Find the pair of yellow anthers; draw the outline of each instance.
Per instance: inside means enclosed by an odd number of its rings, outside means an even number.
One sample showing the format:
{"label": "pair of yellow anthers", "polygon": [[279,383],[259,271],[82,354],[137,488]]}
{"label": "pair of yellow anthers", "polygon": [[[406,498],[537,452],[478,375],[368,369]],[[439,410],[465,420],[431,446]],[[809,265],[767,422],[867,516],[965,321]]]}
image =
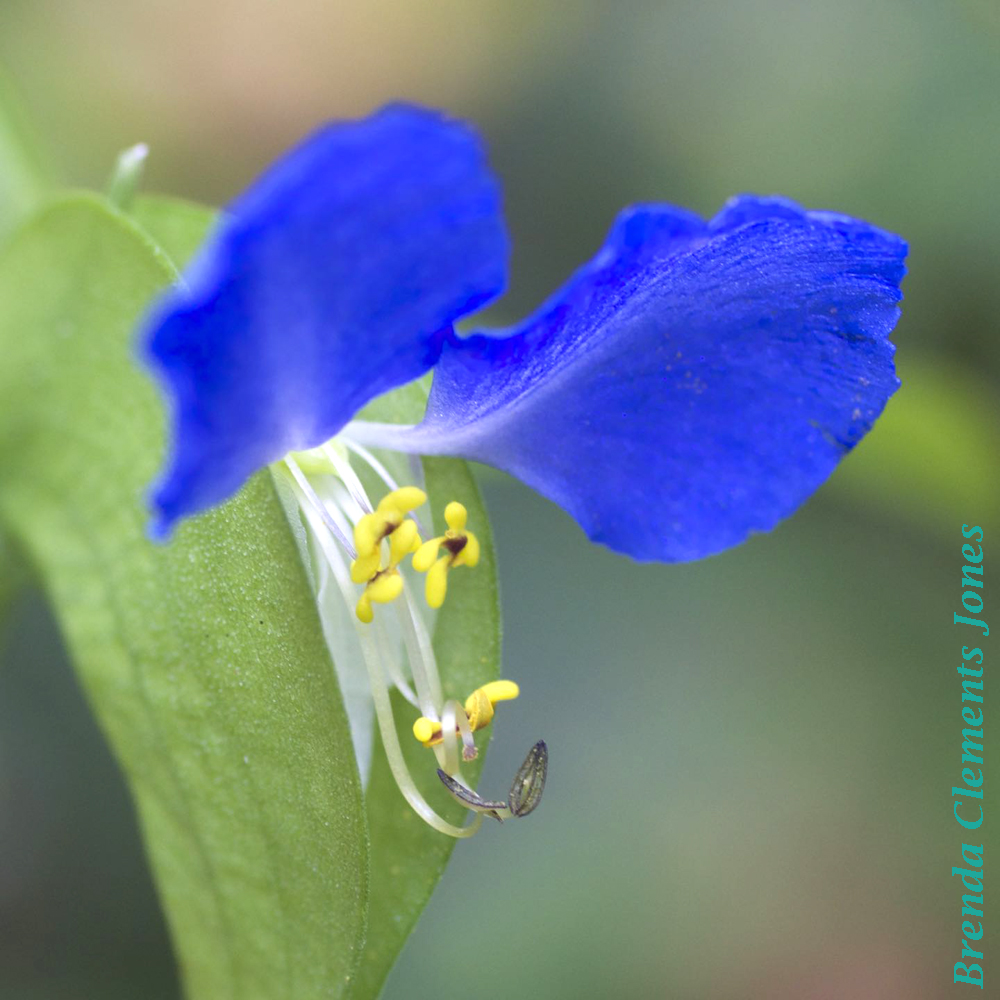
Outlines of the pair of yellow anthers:
{"label": "pair of yellow anthers", "polygon": [[[498,701],[514,700],[519,694],[519,687],[515,682],[507,680],[498,680],[490,682],[474,691],[466,700],[464,708],[467,723],[459,716],[457,720],[456,731],[464,743],[463,754],[464,760],[472,760],[478,755],[470,734],[487,726],[495,715],[495,706]],[[441,722],[421,716],[413,725],[413,733],[416,739],[426,747],[432,747],[443,742],[443,727]]]}
{"label": "pair of yellow anthers", "polygon": [[[412,566],[419,572],[427,572],[425,592],[428,605],[439,609],[446,596],[448,571],[455,566],[476,566],[480,557],[480,545],[474,534],[465,530],[467,511],[462,503],[452,502],[445,507],[445,520],[449,528],[443,535],[422,543],[415,522],[407,515],[428,500],[426,494],[417,487],[408,486],[393,491],[384,497],[373,512],[363,515],[354,527],[354,540],[357,556],[350,565],[351,581],[367,584],[356,606],[357,618],[369,624],[374,618],[372,603],[389,603],[401,595],[404,583],[398,567],[407,555],[413,554]],[[388,542],[388,563],[385,562],[384,542]],[[438,552],[443,547],[447,553],[438,559]]]}

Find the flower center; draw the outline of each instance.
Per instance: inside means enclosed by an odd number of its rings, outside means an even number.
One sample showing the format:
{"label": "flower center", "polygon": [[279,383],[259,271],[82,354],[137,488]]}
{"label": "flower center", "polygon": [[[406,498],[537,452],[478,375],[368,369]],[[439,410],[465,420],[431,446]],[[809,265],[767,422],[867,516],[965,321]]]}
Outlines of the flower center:
{"label": "flower center", "polygon": [[[455,500],[445,507],[446,533],[422,543],[416,510],[427,502],[427,495],[417,486],[399,486],[380,462],[364,448],[341,438],[316,448],[290,454],[273,467],[276,476],[290,488],[307,537],[314,587],[324,630],[347,703],[347,664],[359,660],[366,673],[381,739],[394,779],[411,807],[432,827],[453,837],[468,837],[477,830],[485,813],[500,816],[506,806],[502,802],[492,811],[475,805],[481,801],[461,775],[461,762],[474,760],[478,753],[473,734],[491,723],[497,702],[517,698],[519,687],[511,681],[493,681],[475,690],[463,704],[444,696],[426,618],[445,601],[449,570],[461,566],[476,567],[481,554],[477,537],[466,529],[468,510]],[[391,685],[421,713],[412,728],[417,740],[433,750],[446,787],[455,796],[454,788],[465,789],[458,800],[476,814],[469,826],[455,826],[436,813],[416,787],[402,754],[389,693]],[[389,490],[374,507],[352,463],[352,456],[365,463]],[[422,607],[407,584],[405,560],[412,555],[411,569],[426,574],[425,591],[427,608]],[[368,754],[356,731],[358,712],[350,713],[363,782],[366,777]],[[354,623],[352,644],[344,641],[344,611]],[[394,604],[394,615],[374,607]],[[340,603],[330,600],[330,593],[339,593]]]}

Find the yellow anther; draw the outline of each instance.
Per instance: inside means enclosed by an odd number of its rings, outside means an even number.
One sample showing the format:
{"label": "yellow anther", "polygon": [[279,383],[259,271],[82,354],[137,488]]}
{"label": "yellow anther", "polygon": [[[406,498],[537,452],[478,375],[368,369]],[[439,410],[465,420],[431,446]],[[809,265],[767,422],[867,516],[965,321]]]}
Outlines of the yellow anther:
{"label": "yellow anther", "polygon": [[406,519],[399,526],[390,536],[390,565],[395,566],[407,555],[417,551],[420,547],[420,539],[416,523],[410,519]]}
{"label": "yellow anther", "polygon": [[[413,731],[414,735],[418,741],[426,745],[430,745],[429,741],[433,739],[435,731],[435,723],[431,720],[424,717],[419,717],[413,725]],[[440,737],[440,723],[437,727],[438,734]]]}
{"label": "yellow anther", "polygon": [[[403,580],[396,568],[403,557],[420,549],[420,539],[416,523],[406,515],[426,501],[426,494],[417,487],[404,487],[390,493],[383,498],[374,512],[363,515],[355,525],[354,536],[357,558],[351,562],[350,570],[352,582],[368,584],[356,607],[358,619],[369,624],[373,618],[372,603],[388,603],[399,596],[403,589]],[[389,544],[388,567],[383,563],[382,542],[388,538]]]}
{"label": "yellow anther", "polygon": [[453,501],[446,506],[444,514],[445,520],[449,527],[452,531],[460,532],[464,529],[467,522],[467,509],[461,503]]}
{"label": "yellow anther", "polygon": [[420,545],[415,554],[412,561],[413,568],[419,572],[427,572],[436,561],[438,549],[444,540],[444,536],[440,536],[429,540]]}
{"label": "yellow anther", "polygon": [[484,727],[492,720],[494,713],[493,705],[485,691],[481,687],[467,698],[464,706],[469,722],[470,728],[474,731]]}
{"label": "yellow anther", "polygon": [[370,624],[373,620],[374,615],[369,595],[366,590],[358,601],[356,607],[356,614],[359,620],[366,624]]}
{"label": "yellow anther", "polygon": [[489,683],[480,688],[486,695],[493,704],[499,701],[515,700],[520,695],[519,687],[516,682],[505,680],[498,680]]}
{"label": "yellow anther", "polygon": [[366,583],[381,569],[381,558],[380,553],[377,549],[365,556],[360,556],[351,563],[350,570],[351,579],[355,583]]}
{"label": "yellow anther", "polygon": [[[446,506],[444,515],[448,528],[444,535],[431,539],[419,547],[414,554],[412,564],[417,571],[427,573],[425,591],[427,603],[433,608],[438,608],[443,604],[447,591],[447,574],[452,567],[465,565],[471,567],[476,565],[480,558],[480,545],[475,535],[465,530],[468,514],[467,509],[460,503],[453,501]],[[447,553],[439,558],[438,552],[443,547]]]}
{"label": "yellow anther", "polygon": [[480,545],[475,535],[470,532],[465,532],[464,535],[466,542],[465,546],[454,559],[453,565],[466,565],[471,568],[478,564],[480,556]]}
{"label": "yellow anther", "polygon": [[[493,717],[496,702],[515,699],[519,693],[518,685],[511,681],[501,680],[489,683],[477,689],[467,698],[464,708],[469,721],[469,728],[474,732],[488,725]],[[425,746],[430,747],[442,742],[442,726],[440,722],[420,716],[413,725],[414,737]],[[456,732],[460,734],[460,729],[456,726]]]}
{"label": "yellow anther", "polygon": [[380,502],[377,509],[381,512],[393,511],[403,514],[408,513],[425,503],[427,499],[426,494],[417,487],[407,486],[398,489],[386,495]]}
{"label": "yellow anther", "polygon": [[[354,530],[354,540],[359,556],[366,556],[377,550],[382,540],[394,534],[407,521],[403,520],[409,512],[426,502],[426,494],[417,487],[403,487],[388,494],[380,501],[375,511],[362,516],[356,524]],[[409,548],[401,554],[408,554]]]}
{"label": "yellow anther", "polygon": [[356,606],[357,617],[366,624],[373,620],[373,614],[372,603],[388,603],[399,597],[403,589],[403,580],[397,569],[387,569],[379,572],[369,581]]}
{"label": "yellow anther", "polygon": [[403,591],[403,580],[397,569],[391,569],[378,574],[367,584],[366,591],[370,600],[376,603],[388,603],[397,598]]}
{"label": "yellow anther", "polygon": [[401,522],[401,515],[394,518],[387,517],[385,513],[380,511],[363,515],[356,524],[354,530],[354,538],[355,546],[360,557],[368,556],[377,552],[380,542]]}
{"label": "yellow anther", "polygon": [[451,558],[447,556],[439,559],[433,564],[427,572],[425,588],[425,594],[428,605],[433,608],[440,608],[443,604],[447,591],[447,574],[450,566]]}

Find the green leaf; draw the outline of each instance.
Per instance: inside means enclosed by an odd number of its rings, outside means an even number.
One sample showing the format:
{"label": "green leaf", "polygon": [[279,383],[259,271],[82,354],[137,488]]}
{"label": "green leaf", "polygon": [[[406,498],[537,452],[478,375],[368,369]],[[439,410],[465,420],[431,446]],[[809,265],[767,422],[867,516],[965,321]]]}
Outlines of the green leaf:
{"label": "green leaf", "polygon": [[143,195],[136,198],[129,213],[132,218],[166,254],[178,269],[184,267],[204,240],[215,221],[216,213],[201,205],[181,199],[157,195]]}
{"label": "green leaf", "polygon": [[[0,463],[0,519],[44,581],[83,684],[131,787],[190,999],[201,1000],[345,996],[363,944],[368,876],[364,810],[348,728],[304,571],[269,476],[258,474],[236,500],[181,527],[171,545],[157,547],[146,540],[142,496],[160,463],[164,420],[158,392],[133,361],[132,329],[151,295],[176,276],[167,259],[132,222],[95,197],[75,196],[54,203],[18,232],[0,257]],[[176,233],[178,247],[196,242],[195,234]]]}
{"label": "green leaf", "polygon": [[10,232],[16,224],[38,206],[48,189],[49,173],[38,153],[10,84],[0,71],[0,241]]}

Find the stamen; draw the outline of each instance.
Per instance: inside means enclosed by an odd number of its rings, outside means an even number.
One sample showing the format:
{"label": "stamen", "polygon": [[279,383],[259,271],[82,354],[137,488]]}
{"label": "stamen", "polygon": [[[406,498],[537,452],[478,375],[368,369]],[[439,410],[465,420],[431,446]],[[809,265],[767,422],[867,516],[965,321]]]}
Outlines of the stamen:
{"label": "stamen", "polygon": [[377,548],[367,555],[359,555],[357,559],[353,560],[350,567],[350,574],[352,582],[359,584],[366,584],[382,567],[381,552]]}
{"label": "stamen", "polygon": [[320,499],[328,515],[335,520],[343,534],[349,538],[353,537],[353,522],[348,515],[346,509],[348,502],[354,506],[353,501],[343,484],[328,475],[323,477],[323,481],[313,484],[316,494]]}
{"label": "stamen", "polygon": [[[402,487],[383,497],[374,511],[362,515],[354,525],[354,539],[357,555],[350,568],[352,581],[367,584],[357,604],[357,617],[368,625],[373,619],[372,603],[388,603],[396,599],[403,591],[403,581],[397,569],[398,562],[421,546],[415,523],[406,516],[412,509],[426,501],[426,493],[415,487]],[[384,548],[388,554],[388,566],[383,562]]]}
{"label": "stamen", "polygon": [[[330,527],[331,516],[321,504],[313,502],[305,488],[303,488],[296,477],[291,483],[293,491],[299,504],[299,508],[305,515],[313,537],[320,547],[339,584],[342,582],[338,573],[338,568],[342,568],[345,579],[347,574],[340,551],[332,544],[331,533],[348,553],[353,552],[353,545],[348,549],[348,543],[335,531],[322,530]],[[289,471],[295,472],[289,464]],[[288,461],[287,456],[285,460],[287,466]]]}
{"label": "stamen", "polygon": [[294,458],[289,454],[284,458],[284,463],[302,492],[309,501],[308,505],[319,514],[325,525],[352,558],[356,557],[357,553],[352,541],[342,532],[339,526],[318,496]]}
{"label": "stamen", "polygon": [[412,675],[424,715],[437,719],[437,706],[442,704],[444,699],[432,643],[427,629],[411,591],[404,589],[405,610],[400,604],[396,606]]}
{"label": "stamen", "polygon": [[321,448],[350,494],[363,512],[368,513],[372,511],[372,505],[362,485],[349,460],[342,457],[331,443],[327,442]]}
{"label": "stamen", "polygon": [[378,620],[374,625],[377,646],[380,658],[386,668],[391,684],[399,691],[406,701],[414,707],[420,709],[419,701],[411,686],[404,676],[400,664],[399,657],[390,653],[390,638],[385,623],[384,617],[380,616]]}
{"label": "stamen", "polygon": [[442,716],[442,732],[440,742],[444,757],[443,769],[450,775],[456,775],[460,773],[460,764],[458,751],[457,730],[457,716],[462,713],[462,709],[456,700],[449,700],[443,705]]}
{"label": "stamen", "polygon": [[[309,529],[310,547],[322,568],[317,579],[335,583],[348,607],[355,602],[355,633],[368,677],[379,731],[393,777],[410,806],[435,830],[460,839],[474,834],[486,814],[498,818],[527,814],[536,806],[544,780],[544,763],[524,764],[510,793],[517,801],[517,813],[505,803],[488,803],[469,789],[461,775],[461,764],[478,756],[474,733],[492,721],[495,702],[517,697],[518,686],[508,681],[491,682],[474,691],[463,704],[453,699],[445,701],[424,613],[405,584],[399,567],[407,554],[413,554],[415,569],[428,571],[429,604],[438,607],[446,595],[448,571],[454,566],[477,564],[480,552],[477,538],[466,530],[467,510],[453,501],[445,508],[446,533],[422,546],[418,526],[410,512],[426,501],[426,494],[417,487],[399,487],[373,455],[352,443],[349,449],[371,465],[376,474],[394,488],[373,508],[349,459],[334,444],[287,456],[283,466]],[[435,752],[449,791],[477,814],[469,826],[459,827],[442,818],[422,796],[408,771],[400,745],[385,675],[410,703],[419,706],[422,714],[414,726],[414,735]],[[382,617],[375,624],[373,604],[394,602],[403,594],[406,600],[396,602],[399,630],[390,634]],[[401,639],[406,652],[412,688],[392,643]],[[355,585],[365,585],[359,597]]]}
{"label": "stamen", "polygon": [[436,609],[442,607],[447,591],[447,573],[451,563],[450,557],[446,556],[436,561],[427,572],[425,591],[425,596],[429,606]]}
{"label": "stamen", "polygon": [[[396,480],[378,458],[364,446],[344,436],[339,436],[338,441],[364,461],[391,491],[396,491],[400,488]],[[417,525],[418,530],[421,535],[426,534],[426,530],[421,519],[415,512],[411,512],[411,516]],[[414,468],[414,480],[422,480],[422,468],[418,460],[412,464]]]}
{"label": "stamen", "polygon": [[385,467],[370,451],[363,446],[345,437],[340,439],[345,447],[357,454],[382,480],[391,491],[399,490],[398,484]]}
{"label": "stamen", "polygon": [[501,822],[511,816],[521,818],[528,815],[537,808],[543,794],[547,773],[548,751],[544,741],[540,741],[532,747],[517,773],[511,786],[509,802],[487,801],[440,768],[437,773],[445,788],[465,807],[482,815],[489,815]]}
{"label": "stamen", "polygon": [[379,728],[390,769],[400,790],[410,805],[427,823],[440,832],[456,838],[464,838],[473,835],[478,829],[479,823],[475,821],[467,827],[456,827],[439,816],[429,805],[416,787],[406,766],[398,740],[387,688],[381,672],[372,638],[365,629],[358,628],[359,636],[366,665],[368,669]]}
{"label": "stamen", "polygon": [[[520,695],[519,687],[515,682],[507,680],[497,680],[488,683],[477,690],[474,695],[484,694],[492,708],[499,701],[516,700]],[[471,712],[468,700],[465,709]]]}
{"label": "stamen", "polygon": [[390,557],[390,565],[395,566],[407,555],[416,551],[420,543],[417,527],[414,521],[407,519],[402,522],[396,530],[389,535]]}
{"label": "stamen", "polygon": [[[453,501],[446,506],[444,514],[448,529],[445,534],[429,540],[421,545],[413,556],[412,565],[419,572],[426,572],[425,594],[428,605],[438,609],[443,603],[447,593],[447,574],[452,567],[464,565],[471,567],[477,565],[480,557],[480,545],[475,535],[465,530],[467,519],[467,510],[462,504]],[[446,554],[438,558],[438,552],[443,546]]]}
{"label": "stamen", "polygon": [[[373,637],[365,626],[357,625],[356,632],[367,671],[380,732],[390,769],[401,792],[411,806],[427,823],[440,832],[456,838],[465,838],[475,833],[481,822],[481,816],[465,827],[457,827],[440,817],[420,794],[406,766],[398,739],[387,687],[382,673],[378,650]],[[311,502],[307,502],[304,493],[299,496],[301,508],[309,521],[313,535],[318,541],[346,602],[350,604],[351,598],[349,578],[344,560],[339,551],[329,543],[329,536],[322,529],[322,521],[319,511]]]}
{"label": "stamen", "polygon": [[[518,685],[511,681],[501,680],[489,683],[473,692],[465,702],[464,710],[460,705],[455,714],[455,720],[450,724],[443,716],[440,724],[434,718],[420,717],[413,725],[414,737],[425,746],[435,747],[454,739],[456,728],[462,735],[468,751],[471,742],[473,756],[465,759],[473,759],[475,744],[470,733],[486,727],[495,715],[494,706],[497,701],[517,699],[519,692]],[[465,740],[464,725],[469,731],[469,740]],[[445,767],[449,774],[455,772]]]}
{"label": "stamen", "polygon": [[449,528],[456,532],[460,532],[465,528],[467,521],[467,509],[460,503],[453,501],[448,504],[445,509],[444,516]]}
{"label": "stamen", "polygon": [[476,759],[478,755],[478,749],[476,746],[473,735],[473,730],[468,715],[460,709],[456,714],[463,745],[462,759],[466,762],[470,762]]}
{"label": "stamen", "polygon": [[404,586],[402,578],[398,571],[394,568],[378,572],[368,583],[356,605],[356,613],[359,620],[367,625],[372,622],[374,614],[371,603],[390,603],[400,596]]}

